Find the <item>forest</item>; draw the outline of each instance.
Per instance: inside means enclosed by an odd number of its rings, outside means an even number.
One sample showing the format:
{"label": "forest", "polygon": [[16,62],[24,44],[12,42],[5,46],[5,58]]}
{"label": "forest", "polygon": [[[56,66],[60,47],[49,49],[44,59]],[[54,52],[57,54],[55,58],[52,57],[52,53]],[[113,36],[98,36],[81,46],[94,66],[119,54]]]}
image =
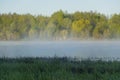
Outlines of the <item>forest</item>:
{"label": "forest", "polygon": [[50,16],[36,15],[26,14],[8,13],[9,14],[2,13],[4,14],[0,14],[0,40],[39,40],[79,40],[83,39],[87,40],[88,39],[95,40],[114,39],[120,39],[120,14],[114,14],[110,16],[107,16],[104,14],[99,13],[91,11],[89,12],[81,12],[77,11],[73,13],[69,13],[66,11],[64,11],[60,10],[55,12]]}

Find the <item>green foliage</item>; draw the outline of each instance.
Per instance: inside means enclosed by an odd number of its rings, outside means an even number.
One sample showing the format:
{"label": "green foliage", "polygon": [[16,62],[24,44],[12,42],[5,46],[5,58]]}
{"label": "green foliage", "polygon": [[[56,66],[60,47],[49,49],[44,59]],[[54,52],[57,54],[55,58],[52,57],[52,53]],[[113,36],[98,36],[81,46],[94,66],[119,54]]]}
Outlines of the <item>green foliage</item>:
{"label": "green foliage", "polygon": [[98,22],[93,32],[93,34],[94,38],[99,39],[104,39],[109,38],[110,34],[110,30],[108,25],[106,20],[106,22],[104,21],[100,21],[102,22]]}
{"label": "green foliage", "polygon": [[0,40],[13,40],[36,39],[44,39],[57,40],[72,39],[110,39],[119,39],[120,37],[120,14],[115,14],[108,18],[103,14],[98,13],[94,12],[76,12],[72,14],[70,14],[61,10],[54,13],[49,17],[43,16],[41,15],[35,16],[28,14],[22,14],[22,15],[14,13],[12,14],[0,14]]}
{"label": "green foliage", "polygon": [[109,21],[109,25],[111,34],[111,37],[118,38],[120,37],[120,21],[119,23],[120,19],[120,13],[119,15],[115,14],[116,15],[113,15]]}
{"label": "green foliage", "polygon": [[80,37],[83,38],[88,37],[89,39],[91,29],[92,29],[90,25],[90,21],[88,20],[80,19],[82,20],[74,21],[72,25],[72,29],[74,34],[78,36],[76,37]]}
{"label": "green foliage", "polygon": [[53,57],[55,58],[18,58],[14,59],[4,58],[0,58],[0,80],[112,80],[119,80],[120,78],[120,62],[118,61],[105,61],[99,60],[95,61],[89,60],[91,59],[78,61],[71,60],[72,58],[71,59],[66,57],[61,58],[57,57]]}

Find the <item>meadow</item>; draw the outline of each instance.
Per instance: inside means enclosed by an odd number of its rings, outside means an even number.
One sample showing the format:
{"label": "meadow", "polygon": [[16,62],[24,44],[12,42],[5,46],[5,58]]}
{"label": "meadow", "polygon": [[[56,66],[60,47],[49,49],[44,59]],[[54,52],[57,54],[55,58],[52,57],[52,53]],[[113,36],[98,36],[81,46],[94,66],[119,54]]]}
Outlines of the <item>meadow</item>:
{"label": "meadow", "polygon": [[120,80],[120,62],[116,60],[112,61],[105,61],[101,59],[97,60],[91,60],[90,58],[81,60],[76,60],[76,58],[60,57],[37,57],[35,58],[31,57],[13,58],[8,58],[2,57],[4,58],[0,58],[0,80]]}

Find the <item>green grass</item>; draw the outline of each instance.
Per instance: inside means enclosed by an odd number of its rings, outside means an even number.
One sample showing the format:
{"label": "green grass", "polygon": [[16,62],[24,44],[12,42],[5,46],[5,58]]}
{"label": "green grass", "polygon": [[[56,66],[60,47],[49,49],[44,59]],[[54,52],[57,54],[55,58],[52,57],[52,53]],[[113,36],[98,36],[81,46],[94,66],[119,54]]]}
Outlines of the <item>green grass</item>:
{"label": "green grass", "polygon": [[93,61],[89,59],[89,60],[75,61],[69,59],[65,57],[61,58],[57,58],[53,57],[55,58],[15,58],[0,58],[0,80],[120,80],[120,62],[118,61],[103,61],[101,60]]}

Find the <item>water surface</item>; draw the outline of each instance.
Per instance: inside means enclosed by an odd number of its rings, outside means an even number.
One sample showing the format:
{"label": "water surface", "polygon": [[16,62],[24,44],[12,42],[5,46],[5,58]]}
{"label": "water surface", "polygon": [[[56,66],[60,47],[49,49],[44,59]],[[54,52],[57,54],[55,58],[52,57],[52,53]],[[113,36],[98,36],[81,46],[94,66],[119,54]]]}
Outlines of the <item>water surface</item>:
{"label": "water surface", "polygon": [[10,42],[5,41],[1,41],[0,44],[0,57],[4,57],[2,56],[9,57],[52,57],[56,55],[56,56],[60,56],[60,57],[64,56],[71,57],[101,57],[120,57],[120,41],[40,41],[42,42],[38,41],[8,41]]}

